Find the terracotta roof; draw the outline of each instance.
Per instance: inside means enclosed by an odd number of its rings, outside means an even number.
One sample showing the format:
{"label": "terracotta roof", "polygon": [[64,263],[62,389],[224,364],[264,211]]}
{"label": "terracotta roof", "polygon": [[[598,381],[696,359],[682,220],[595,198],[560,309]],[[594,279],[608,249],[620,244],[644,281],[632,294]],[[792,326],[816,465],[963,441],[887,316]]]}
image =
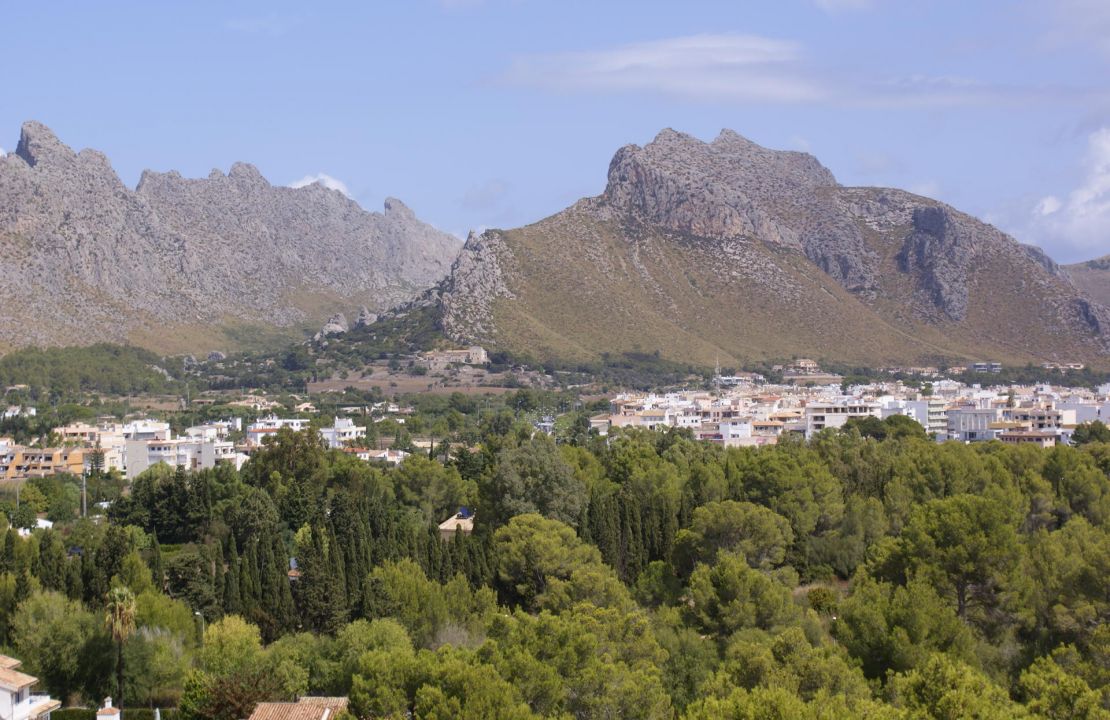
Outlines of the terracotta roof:
{"label": "terracotta roof", "polygon": [[101,708],[96,712],[97,717],[119,717],[121,712],[119,707],[108,707],[106,708]]}
{"label": "terracotta roof", "polygon": [[348,701],[347,697],[301,697],[297,702],[260,702],[250,716],[249,720],[332,720],[341,712],[347,709]]}
{"label": "terracotta roof", "polygon": [[21,666],[21,661],[5,655],[0,655],[0,668],[7,669],[15,669]]}
{"label": "terracotta roof", "polygon": [[38,681],[35,677],[26,674],[13,669],[0,667],[0,687],[9,690],[16,690],[33,685]]}

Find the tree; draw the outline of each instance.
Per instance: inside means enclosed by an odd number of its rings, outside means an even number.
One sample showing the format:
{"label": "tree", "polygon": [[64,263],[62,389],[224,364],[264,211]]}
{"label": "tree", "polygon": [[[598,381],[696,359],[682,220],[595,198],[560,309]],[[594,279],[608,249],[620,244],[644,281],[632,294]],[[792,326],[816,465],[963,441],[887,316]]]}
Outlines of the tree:
{"label": "tree", "polygon": [[513,516],[530,513],[537,513],[576,527],[586,500],[585,486],[563,458],[553,441],[543,434],[528,442],[502,451],[498,457],[498,468],[484,489],[481,508],[483,513],[489,515],[489,521],[495,525],[506,522]]}
{"label": "tree", "polygon": [[743,628],[771,629],[797,617],[799,609],[791,599],[790,589],[766,573],[751,568],[743,556],[721,551],[712,565],[698,564],[690,579],[686,612],[689,619],[704,631],[722,640],[734,632]]}
{"label": "tree", "polygon": [[910,711],[912,717],[930,718],[934,720],[1008,720],[1025,716],[1022,708],[1011,701],[1005,690],[992,682],[985,676],[965,664],[942,655],[935,655],[919,668],[894,678],[892,684],[896,703]]}
{"label": "tree", "polygon": [[58,697],[65,697],[78,689],[83,678],[82,657],[84,649],[95,636],[98,629],[95,617],[77,602],[68,600],[61,593],[49,592],[34,593],[18,607],[11,622],[12,643],[19,657],[24,660],[28,672],[36,674],[52,694]]}
{"label": "tree", "polygon": [[124,645],[135,629],[136,607],[135,594],[125,586],[116,586],[107,595],[105,624],[109,633],[117,646],[117,662],[116,666],[117,696],[122,703],[124,696],[125,675]]}
{"label": "tree", "polygon": [[511,604],[533,609],[547,608],[555,595],[564,600],[574,598],[582,600],[592,598],[595,604],[630,603],[627,592],[609,568],[603,564],[597,548],[583,543],[568,525],[534,514],[516,516],[504,527],[498,529],[494,536],[497,562],[496,571],[497,585],[503,598]]}
{"label": "tree", "polygon": [[191,720],[236,720],[249,716],[257,703],[269,697],[278,690],[276,679],[265,665],[259,628],[236,616],[227,616],[208,626],[205,632],[203,646],[197,656],[197,668],[186,679],[180,707],[182,714]]}
{"label": "tree", "polygon": [[395,494],[401,502],[420,509],[428,521],[439,522],[475,499],[476,489],[474,482],[465,482],[455,467],[447,467],[422,455],[414,454],[407,458],[390,476],[395,481]]}
{"label": "tree", "polygon": [[1068,672],[1051,658],[1042,657],[1035,660],[1032,665],[1021,674],[1018,686],[1029,708],[1039,716],[1051,720],[1106,720],[1110,715],[1100,704],[1101,694],[1092,689],[1083,678]]}
{"label": "tree", "polygon": [[794,537],[788,520],[770,509],[750,503],[726,500],[721,502],[712,502],[695,509],[690,527],[679,532],[675,542],[676,565],[686,576],[692,571],[695,563],[711,561],[720,550],[741,553],[753,568],[768,569],[782,563]]}
{"label": "tree", "polygon": [[965,619],[970,606],[989,607],[998,604],[1000,591],[1017,565],[1019,554],[1017,535],[1008,508],[986,497],[964,494],[932,501],[915,509],[893,552],[894,567],[899,567],[909,574],[931,579],[955,601],[957,616]]}
{"label": "tree", "polygon": [[1073,445],[1080,446],[1090,443],[1110,443],[1110,427],[1101,421],[1096,420],[1087,423],[1083,423],[1077,426],[1073,432],[1071,439]]}

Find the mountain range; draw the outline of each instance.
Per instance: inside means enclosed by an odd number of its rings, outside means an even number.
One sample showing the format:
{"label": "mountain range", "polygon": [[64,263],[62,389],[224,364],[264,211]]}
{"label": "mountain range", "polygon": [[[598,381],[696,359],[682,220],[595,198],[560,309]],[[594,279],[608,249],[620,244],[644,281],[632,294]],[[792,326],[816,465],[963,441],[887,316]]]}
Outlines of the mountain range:
{"label": "mountain range", "polygon": [[[440,328],[454,342],[479,344],[545,359],[586,360],[609,354],[642,353],[702,365],[805,356],[858,364],[931,364],[972,360],[1085,362],[1110,367],[1110,258],[1060,267],[1041,251],[943,203],[897,189],[842,186],[817,159],[806,153],[767,149],[725,129],[711,143],[668,129],[644,146],[628,145],[614,154],[604,192],[526,227],[472,233],[465,243],[422,222],[398,200],[387,199],[383,213],[367,212],[344,194],[316,184],[297,189],[271,185],[255,167],[240,162],[200,180],[146,170],[133,191],[122,183],[103,153],[71,150],[41,123],[25,123],[15,152],[0,161],[0,347],[126,341],[163,352],[191,352],[300,338],[338,310],[361,306],[360,325],[388,307],[433,306]],[[336,315],[320,336],[342,331],[347,322]]]}
{"label": "mountain range", "polygon": [[1106,366],[1110,361],[1110,316],[1105,269],[1063,270],[1043,252],[941,202],[896,189],[842,186],[811,154],[766,149],[727,129],[710,143],[666,129],[647,145],[621,147],[610,163],[606,190],[530,226],[470,235],[448,277],[425,299],[437,305],[445,332],[456,342],[478,343],[544,358],[593,359],[604,353],[638,352],[701,365],[804,356],[871,365],[996,360],[1007,362],[1080,361]]}
{"label": "mountain range", "polygon": [[368,212],[338,191],[315,184],[296,189],[271,185],[252,164],[235,163],[227,174],[215,170],[205,179],[185,179],[179,173],[145,171],[135,190],[124,185],[103,153],[87,149],[76,153],[39,122],[24,123],[16,150],[0,159],[0,323],[0,349],[32,345],[75,345],[107,340],[133,343],[164,352],[232,349],[266,338],[303,338],[303,329],[317,326],[339,306],[384,309],[414,297],[446,275],[462,241],[422,222],[399,200],[387,199],[383,213]]}

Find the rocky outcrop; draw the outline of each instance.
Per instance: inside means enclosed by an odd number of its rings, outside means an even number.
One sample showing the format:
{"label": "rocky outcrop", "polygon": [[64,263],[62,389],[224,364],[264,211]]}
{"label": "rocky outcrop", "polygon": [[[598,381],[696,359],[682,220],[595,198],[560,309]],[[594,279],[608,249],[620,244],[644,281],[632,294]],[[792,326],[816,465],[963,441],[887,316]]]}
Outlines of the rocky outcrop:
{"label": "rocky outcrop", "polygon": [[367,327],[374,324],[378,319],[378,315],[370,311],[365,305],[360,307],[356,320],[355,325],[356,328],[360,328]]}
{"label": "rocky outcrop", "polygon": [[313,338],[317,342],[328,337],[346,333],[350,329],[344,313],[336,313],[328,319],[322,328]]}
{"label": "rocky outcrop", "polygon": [[0,261],[6,269],[0,281],[0,345],[62,344],[159,336],[170,326],[220,327],[226,323],[286,327],[319,320],[321,300],[385,308],[414,297],[446,275],[461,243],[455,238],[419,221],[399,200],[388,198],[383,213],[368,212],[343,194],[316,184],[297,189],[271,185],[253,165],[236,162],[226,174],[214,169],[206,179],[188,179],[175,172],[145,171],[134,191],[122,183],[103,154],[88,149],[75,153],[41,123],[25,123],[15,152],[0,158]]}
{"label": "rocky outcrop", "polygon": [[1089,299],[1106,307],[1110,307],[1110,255],[1081,263],[1061,267],[1061,273],[1066,277]]}
{"label": "rocky outcrop", "polygon": [[876,257],[867,249],[858,226],[836,211],[833,191],[839,186],[831,172],[808,153],[768,150],[726,129],[711,144],[672,130],[665,130],[646,146],[629,145],[619,150],[611,162],[604,198],[608,203],[651,224],[709,239],[752,239],[772,245],[797,248],[847,289],[866,293],[874,289]]}
{"label": "rocky outcrop", "polygon": [[947,318],[958,321],[966,316],[968,301],[967,271],[973,256],[973,249],[969,239],[960,231],[949,212],[944,207],[920,207],[913,211],[913,230],[906,238],[897,259],[900,270],[912,276],[917,289]]}
{"label": "rocky outcrop", "polygon": [[471,232],[452,268],[451,273],[441,286],[438,300],[441,304],[443,329],[448,336],[465,343],[495,342],[497,332],[493,311],[494,302],[501,298],[512,298],[513,294],[509,287],[505,265],[511,262],[511,254],[500,231],[489,230],[480,235]]}
{"label": "rocky outcrop", "polygon": [[1023,245],[997,229],[935,200],[896,189],[843,187],[812,155],[765,149],[728,130],[709,143],[666,129],[647,145],[622,147],[611,160],[605,192],[529,226],[471,236],[438,293],[443,329],[457,341],[479,343],[540,356],[595,358],[601,353],[654,352],[673,360],[711,364],[719,358],[781,358],[796,354],[868,364],[997,358],[1005,361],[1086,360],[1110,366],[1110,311],[1087,291],[1076,290],[1081,274],[1088,286],[1099,281],[1098,268],[1059,267],[1039,249]]}

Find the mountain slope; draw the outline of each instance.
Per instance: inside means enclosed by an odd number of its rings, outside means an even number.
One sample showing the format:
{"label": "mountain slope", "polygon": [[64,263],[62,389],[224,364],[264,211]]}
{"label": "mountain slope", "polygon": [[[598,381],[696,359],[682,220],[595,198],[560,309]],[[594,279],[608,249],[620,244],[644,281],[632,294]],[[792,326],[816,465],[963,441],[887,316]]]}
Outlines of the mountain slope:
{"label": "mountain slope", "polygon": [[647,145],[622,147],[611,161],[606,192],[528,227],[471,236],[438,294],[444,329],[453,338],[541,356],[588,358],[603,352],[658,352],[664,358],[700,363],[809,355],[842,361],[875,364],[987,358],[1013,362],[1076,358],[1105,365],[1110,351],[1110,311],[1079,293],[1045,254],[937,201],[893,189],[844,187],[811,155],[765,149],[727,130],[709,144],[667,129]]}
{"label": "mountain slope", "polygon": [[367,212],[351,199],[317,184],[298,189],[271,186],[253,166],[237,162],[227,175],[215,170],[205,179],[185,179],[176,173],[145,172],[135,191],[124,186],[103,154],[92,150],[72,151],[41,123],[25,123],[15,152],[0,158],[0,265],[0,346],[85,344],[102,340],[131,341],[157,350],[188,351],[230,347],[243,337],[298,333],[299,326],[318,325],[338,304],[384,308],[411,298],[445,276],[458,250],[459,240],[422,222],[398,200],[386,200],[384,214]]}
{"label": "mountain slope", "polygon": [[1110,306],[1110,254],[1098,259],[1066,266],[1063,269],[1072,282],[1087,296],[1093,300],[1106,306]]}

